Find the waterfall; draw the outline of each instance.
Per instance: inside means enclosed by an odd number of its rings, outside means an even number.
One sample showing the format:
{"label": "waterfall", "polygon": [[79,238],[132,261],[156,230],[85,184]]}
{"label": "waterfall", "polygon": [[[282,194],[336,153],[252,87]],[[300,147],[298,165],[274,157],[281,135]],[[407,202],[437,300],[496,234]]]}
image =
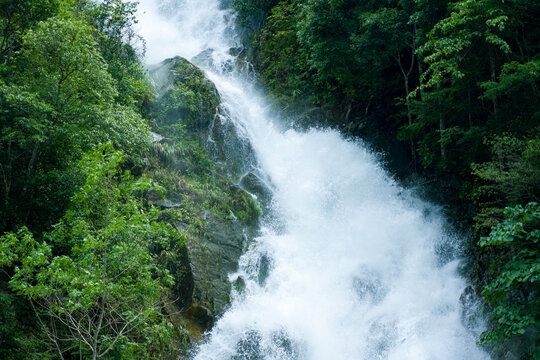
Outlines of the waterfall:
{"label": "waterfall", "polygon": [[412,191],[402,188],[382,169],[379,158],[360,141],[346,140],[335,130],[316,129],[300,132],[281,125],[278,115],[273,114],[256,85],[240,68],[234,55],[241,45],[233,13],[217,0],[142,0],[139,12],[139,29],[147,44],[148,62],[153,63],[177,55],[199,62],[218,89],[227,118],[252,145],[257,159],[256,168],[260,176],[268,180],[273,193],[267,215],[262,221],[259,235],[241,258],[238,272],[229,275],[232,282],[241,277],[246,288],[234,291],[232,304],[191,356],[197,360],[284,359],[329,360],[395,359],[489,359],[488,355],[474,342],[482,326],[467,327],[461,296],[468,283],[458,273],[460,262],[454,250],[463,240],[449,231],[436,208],[418,199]]}

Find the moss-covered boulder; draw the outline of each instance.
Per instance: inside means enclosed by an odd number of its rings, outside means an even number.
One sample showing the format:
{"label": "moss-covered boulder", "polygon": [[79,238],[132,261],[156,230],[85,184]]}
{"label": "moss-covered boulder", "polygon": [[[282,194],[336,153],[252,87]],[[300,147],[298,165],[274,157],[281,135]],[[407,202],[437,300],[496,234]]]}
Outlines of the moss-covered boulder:
{"label": "moss-covered boulder", "polygon": [[186,245],[168,256],[166,265],[175,278],[176,283],[173,289],[176,305],[183,310],[184,319],[188,321],[191,333],[195,335],[202,333],[212,325],[215,318],[225,310],[230,301],[231,287],[228,274],[237,270],[239,258],[245,246],[246,234],[254,234],[262,207],[253,193],[247,192],[240,176],[248,166],[242,159],[245,155],[250,156],[250,148],[245,139],[238,138],[233,125],[220,114],[220,98],[214,84],[206,78],[204,72],[183,58],[176,57],[165,61],[149,71],[156,85],[156,100],[153,111],[154,143],[148,159],[146,173],[163,187],[163,194],[152,193],[147,196],[150,202],[164,209],[163,220],[173,224],[185,237]]}
{"label": "moss-covered boulder", "polygon": [[228,274],[237,270],[238,260],[242,253],[244,240],[242,224],[237,221],[225,220],[219,218],[210,212],[206,212],[205,232],[203,236],[192,238],[188,243],[188,249],[191,268],[195,286],[192,296],[193,305],[205,307],[211,316],[222,313],[228,304],[230,299],[231,285],[228,279]]}
{"label": "moss-covered boulder", "polygon": [[164,61],[149,72],[155,83],[158,100],[159,125],[176,125],[181,124],[192,131],[192,135],[199,136],[208,130],[216,114],[220,101],[218,93],[213,83],[207,79],[203,71],[182,57],[175,57]]}

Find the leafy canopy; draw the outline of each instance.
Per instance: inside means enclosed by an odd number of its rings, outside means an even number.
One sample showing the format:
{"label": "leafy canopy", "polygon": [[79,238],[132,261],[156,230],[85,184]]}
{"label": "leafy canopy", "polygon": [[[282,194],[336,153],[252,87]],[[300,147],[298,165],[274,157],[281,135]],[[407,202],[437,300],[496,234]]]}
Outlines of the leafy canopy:
{"label": "leafy canopy", "polygon": [[80,352],[96,360],[115,352],[135,353],[134,358],[147,358],[155,347],[171,330],[171,326],[162,314],[162,295],[165,289],[172,286],[172,279],[168,272],[157,263],[158,253],[151,253],[151,249],[166,250],[170,244],[183,240],[171,226],[158,221],[160,211],[155,208],[146,209],[141,195],[148,190],[161,189],[145,176],[135,180],[129,172],[119,170],[126,156],[121,152],[115,151],[109,143],[85,156],[79,165],[87,175],[85,183],[73,197],[70,209],[52,231],[43,235],[45,241],[39,241],[25,228],[0,238],[1,266],[15,265],[15,272],[9,283],[12,289],[30,300],[44,332],[61,357],[72,352]]}

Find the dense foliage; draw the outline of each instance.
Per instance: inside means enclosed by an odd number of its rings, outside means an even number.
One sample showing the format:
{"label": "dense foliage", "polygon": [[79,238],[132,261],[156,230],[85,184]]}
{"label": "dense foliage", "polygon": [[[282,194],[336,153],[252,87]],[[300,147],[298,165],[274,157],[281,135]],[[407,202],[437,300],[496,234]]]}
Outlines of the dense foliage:
{"label": "dense foliage", "polygon": [[148,192],[159,194],[164,190],[143,174],[143,156],[147,156],[151,147],[150,123],[147,119],[152,89],[140,57],[143,43],[133,32],[135,4],[118,0],[93,1],[79,0],[0,0],[0,252],[0,359],[43,359],[100,358],[119,359],[170,358],[182,336],[171,324],[168,310],[172,277],[166,268],[162,255],[183,245],[183,236],[171,226],[162,222],[160,209],[148,205]]}
{"label": "dense foliage", "polygon": [[[195,326],[181,313],[194,304],[207,311],[203,320],[208,321],[227,304],[227,280],[222,288],[224,294],[196,293],[186,244],[190,242],[206,247],[209,217],[224,230],[233,220],[241,240],[244,226],[253,229],[261,210],[250,195],[232,183],[229,175],[238,173],[238,166],[230,166],[224,147],[224,130],[216,119],[220,101],[216,89],[200,69],[179,57],[164,62],[163,78],[155,84],[140,61],[145,42],[134,33],[136,3],[122,0],[0,0],[0,358],[10,360],[29,359],[175,359],[186,349],[190,339],[186,329]],[[198,262],[205,266],[210,260],[215,267],[218,261],[209,255]]]}
{"label": "dense foliage", "polygon": [[494,305],[494,315],[497,319],[498,326],[483,334],[483,341],[496,341],[502,337],[509,337],[516,334],[524,334],[530,326],[537,326],[540,317],[537,310],[540,306],[540,296],[538,292],[540,288],[540,259],[538,255],[540,240],[540,206],[536,203],[529,203],[524,207],[520,206],[510,207],[505,210],[505,219],[494,227],[489,236],[481,239],[479,244],[483,247],[494,246],[505,248],[505,259],[499,260],[500,264],[494,265],[495,277],[483,290],[487,300]]}
{"label": "dense foliage", "polygon": [[[0,87],[1,125],[0,142],[1,150],[0,170],[2,179],[0,232],[14,229],[20,225],[26,225],[35,230],[45,229],[60,217],[81,176],[75,174],[73,165],[83,153],[101,143],[109,141],[134,156],[142,150],[149,140],[149,127],[141,117],[136,98],[141,97],[149,98],[150,92],[148,85],[141,86],[145,80],[141,72],[129,72],[131,68],[142,68],[136,55],[123,62],[126,71],[121,82],[115,79],[116,69],[105,60],[107,53],[115,50],[110,48],[117,45],[102,42],[108,35],[88,24],[83,15],[87,12],[107,13],[108,1],[98,6],[92,2],[70,5],[57,2],[57,14],[38,23],[28,23],[28,28],[15,33],[5,30],[3,41],[12,47],[2,60]],[[19,12],[10,13],[3,23],[8,24],[26,16],[26,12],[37,6],[34,2],[14,1],[20,5]],[[130,44],[121,44],[123,51],[134,51]]]}
{"label": "dense foliage", "polygon": [[[122,172],[119,168],[125,157],[109,144],[85,155],[79,166],[87,176],[85,183],[73,197],[68,211],[52,231],[42,234],[44,241],[38,242],[27,228],[21,228],[16,234],[9,233],[0,239],[1,266],[14,266],[14,273],[9,283],[11,289],[28,299],[44,332],[54,347],[39,356],[67,358],[71,353],[94,359],[117,357],[146,358],[166,350],[172,326],[162,314],[165,290],[174,280],[159,264],[149,249],[156,248],[167,250],[170,243],[182,240],[171,226],[158,221],[159,211],[155,208],[146,211],[140,195],[145,191],[156,189],[156,185],[144,176],[137,180],[127,171]],[[165,349],[162,344],[165,339]]]}
{"label": "dense foliage", "polygon": [[[436,180],[446,199],[461,207],[461,219],[472,220],[475,232],[471,244],[471,254],[476,265],[472,276],[493,308],[493,324],[482,340],[497,343],[504,349],[506,338],[522,341],[523,358],[538,354],[540,317],[537,287],[539,251],[532,238],[500,247],[480,237],[492,234],[487,239],[498,238],[501,224],[526,221],[513,215],[520,206],[531,211],[540,197],[540,95],[538,88],[540,81],[540,31],[538,25],[540,1],[446,0],[355,1],[351,0],[301,0],[263,1],[232,1],[239,11],[242,23],[257,30],[248,39],[254,62],[261,74],[263,82],[279,105],[294,115],[300,114],[313,123],[323,118],[351,135],[363,136],[387,151],[406,153],[410,170]],[[511,281],[507,278],[510,268],[530,274]],[[520,239],[526,236],[518,228],[504,236]],[[538,226],[537,218],[526,226]],[[390,142],[391,138],[399,140],[402,145]]]}

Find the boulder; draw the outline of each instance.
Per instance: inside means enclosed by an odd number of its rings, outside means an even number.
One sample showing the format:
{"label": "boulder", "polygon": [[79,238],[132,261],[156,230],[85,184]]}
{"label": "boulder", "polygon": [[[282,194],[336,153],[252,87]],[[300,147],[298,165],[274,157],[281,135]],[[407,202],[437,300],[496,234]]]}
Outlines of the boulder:
{"label": "boulder", "polygon": [[170,125],[182,124],[186,130],[183,135],[194,135],[206,140],[214,118],[220,103],[220,97],[213,83],[207,79],[203,71],[182,57],[175,57],[166,60],[150,69],[150,75],[154,81],[156,89],[157,99],[158,130],[163,136],[175,138],[171,132]]}
{"label": "boulder", "polygon": [[243,189],[252,194],[256,195],[260,200],[268,201],[271,197],[271,192],[267,184],[253,172],[249,172],[242,176],[240,180],[240,185]]}
{"label": "boulder", "polygon": [[197,337],[212,326],[216,317],[223,313],[230,302],[231,290],[229,274],[237,270],[239,259],[243,252],[246,234],[254,234],[261,211],[261,207],[251,194],[263,197],[269,196],[268,187],[253,173],[245,175],[238,184],[240,175],[245,173],[254,161],[253,151],[246,139],[239,137],[233,123],[227,120],[220,106],[220,97],[213,83],[207,79],[203,71],[183,58],[175,57],[164,61],[149,71],[156,85],[156,102],[152,113],[156,118],[153,124],[154,137],[152,178],[165,188],[166,199],[156,197],[149,199],[153,204],[159,206],[170,215],[163,221],[168,221],[186,236],[186,245],[170,256],[167,267],[175,279],[173,293],[176,306],[181,309],[192,336]]}
{"label": "boulder", "polygon": [[243,226],[237,221],[220,219],[210,212],[206,212],[206,234],[202,237],[195,237],[188,240],[187,249],[194,285],[192,299],[194,305],[206,309],[208,316],[213,317],[221,314],[230,302],[231,284],[228,278],[228,274],[237,270],[239,258],[242,254],[244,241]]}

